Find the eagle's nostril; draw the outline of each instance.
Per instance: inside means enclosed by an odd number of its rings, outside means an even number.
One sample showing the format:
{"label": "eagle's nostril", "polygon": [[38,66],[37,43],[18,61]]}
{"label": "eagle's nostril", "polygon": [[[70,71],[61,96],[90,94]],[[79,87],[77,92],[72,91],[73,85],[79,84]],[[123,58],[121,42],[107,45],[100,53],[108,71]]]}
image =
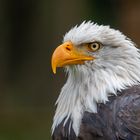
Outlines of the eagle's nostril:
{"label": "eagle's nostril", "polygon": [[66,50],[71,51],[71,49],[69,45],[67,45],[66,48]]}

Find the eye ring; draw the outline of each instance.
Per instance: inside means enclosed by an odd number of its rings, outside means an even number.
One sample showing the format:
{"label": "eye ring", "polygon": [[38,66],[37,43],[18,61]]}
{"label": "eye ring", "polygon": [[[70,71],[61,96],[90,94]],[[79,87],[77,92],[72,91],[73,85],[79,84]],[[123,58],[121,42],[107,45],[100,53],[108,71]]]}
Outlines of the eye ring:
{"label": "eye ring", "polygon": [[101,44],[97,42],[92,42],[94,43],[89,43],[88,46],[89,50],[94,52],[100,49],[101,45]]}

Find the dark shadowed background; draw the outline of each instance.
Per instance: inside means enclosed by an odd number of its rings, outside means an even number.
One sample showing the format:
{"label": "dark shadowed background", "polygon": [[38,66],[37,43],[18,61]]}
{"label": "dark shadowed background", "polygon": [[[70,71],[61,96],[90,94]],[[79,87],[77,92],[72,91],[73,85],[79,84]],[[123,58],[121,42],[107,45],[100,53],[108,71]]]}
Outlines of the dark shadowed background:
{"label": "dark shadowed background", "polygon": [[62,69],[58,70],[56,76],[52,72],[50,62],[53,51],[61,42],[64,34],[73,26],[80,23],[85,20],[91,20],[100,24],[109,25],[112,27],[120,30],[134,41],[138,45],[140,45],[140,0],[72,0],[69,1],[63,0],[1,0],[0,3],[0,140],[49,140],[51,137],[51,128],[52,120],[55,108],[54,105],[61,88],[66,79],[65,75]]}

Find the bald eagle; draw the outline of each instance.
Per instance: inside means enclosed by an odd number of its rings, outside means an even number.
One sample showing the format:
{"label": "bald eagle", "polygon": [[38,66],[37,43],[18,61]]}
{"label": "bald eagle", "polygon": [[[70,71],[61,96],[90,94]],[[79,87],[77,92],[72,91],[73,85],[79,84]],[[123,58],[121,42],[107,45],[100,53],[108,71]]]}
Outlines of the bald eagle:
{"label": "bald eagle", "polygon": [[63,40],[63,44],[57,47],[54,52],[52,56],[52,69],[55,74],[56,72],[56,67],[64,67],[67,74],[68,78],[60,93],[60,94],[56,102],[57,107],[53,121],[52,130],[52,139],[55,140],[140,140],[140,68],[140,55],[139,50],[132,41],[119,31],[111,28],[109,26],[99,25],[90,21],[88,22],[84,22],[77,26],[76,26],[66,33]]}

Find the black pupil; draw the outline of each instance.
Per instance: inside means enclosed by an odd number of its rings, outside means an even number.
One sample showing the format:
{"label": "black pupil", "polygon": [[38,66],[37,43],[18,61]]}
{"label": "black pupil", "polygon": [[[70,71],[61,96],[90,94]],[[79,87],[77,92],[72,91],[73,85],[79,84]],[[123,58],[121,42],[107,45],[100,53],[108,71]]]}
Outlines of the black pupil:
{"label": "black pupil", "polygon": [[92,47],[95,48],[98,46],[95,44],[93,44]]}

